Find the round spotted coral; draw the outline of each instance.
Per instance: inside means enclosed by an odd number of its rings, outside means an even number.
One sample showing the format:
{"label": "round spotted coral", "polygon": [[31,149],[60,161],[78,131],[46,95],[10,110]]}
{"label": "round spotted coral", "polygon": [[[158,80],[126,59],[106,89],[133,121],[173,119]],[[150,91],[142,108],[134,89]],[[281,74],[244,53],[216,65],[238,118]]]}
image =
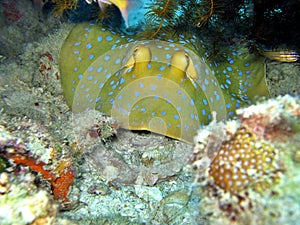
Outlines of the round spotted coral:
{"label": "round spotted coral", "polygon": [[278,154],[272,145],[258,141],[254,134],[249,131],[246,127],[240,127],[232,138],[221,145],[218,151],[214,153],[215,155],[211,163],[209,170],[209,174],[213,179],[216,185],[225,190],[234,193],[238,193],[249,187],[253,187],[257,191],[262,191],[279,181],[279,172],[277,164],[277,158]]}

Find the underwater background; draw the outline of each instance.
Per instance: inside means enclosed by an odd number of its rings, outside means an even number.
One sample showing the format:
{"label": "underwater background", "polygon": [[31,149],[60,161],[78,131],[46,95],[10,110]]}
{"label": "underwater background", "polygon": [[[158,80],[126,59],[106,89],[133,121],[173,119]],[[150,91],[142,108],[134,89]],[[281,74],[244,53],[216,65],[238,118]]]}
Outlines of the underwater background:
{"label": "underwater background", "polygon": [[300,3],[296,0],[285,1],[211,0],[108,0],[0,0],[0,163],[0,224],[233,224],[297,224],[300,218],[300,152],[299,60],[300,54],[300,31],[298,23],[300,16]]}

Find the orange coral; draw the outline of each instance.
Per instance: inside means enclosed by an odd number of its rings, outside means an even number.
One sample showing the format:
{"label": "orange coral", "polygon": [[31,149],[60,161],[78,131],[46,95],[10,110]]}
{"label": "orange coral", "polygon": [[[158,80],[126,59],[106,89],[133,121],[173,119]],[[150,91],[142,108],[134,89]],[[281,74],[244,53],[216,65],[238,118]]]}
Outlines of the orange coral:
{"label": "orange coral", "polygon": [[51,185],[54,198],[58,200],[66,206],[69,202],[68,198],[69,190],[74,180],[74,172],[71,167],[69,163],[66,163],[67,166],[58,174],[51,170],[47,170],[43,167],[47,165],[43,162],[40,162],[37,160],[33,158],[20,154],[8,153],[4,155],[6,158],[11,159],[14,163],[23,165],[27,166],[33,171],[40,173]]}
{"label": "orange coral", "polygon": [[209,175],[213,178],[216,185],[225,190],[234,193],[238,193],[250,186],[258,191],[262,191],[271,185],[278,182],[279,178],[278,169],[276,163],[277,151],[270,145],[265,143],[259,142],[254,134],[249,131],[246,127],[240,127],[230,141],[224,142],[216,153],[209,169]]}

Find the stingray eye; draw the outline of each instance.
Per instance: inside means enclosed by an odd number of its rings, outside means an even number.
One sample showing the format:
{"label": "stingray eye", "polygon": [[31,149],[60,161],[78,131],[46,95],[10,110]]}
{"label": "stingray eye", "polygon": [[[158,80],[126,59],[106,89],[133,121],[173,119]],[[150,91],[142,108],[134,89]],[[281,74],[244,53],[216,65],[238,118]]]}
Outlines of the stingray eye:
{"label": "stingray eye", "polygon": [[135,63],[138,62],[150,62],[151,60],[151,52],[149,48],[145,46],[138,46],[134,49],[133,54],[133,56]]}
{"label": "stingray eye", "polygon": [[171,62],[172,66],[183,71],[186,71],[190,63],[190,58],[188,54],[184,51],[177,51],[173,56]]}

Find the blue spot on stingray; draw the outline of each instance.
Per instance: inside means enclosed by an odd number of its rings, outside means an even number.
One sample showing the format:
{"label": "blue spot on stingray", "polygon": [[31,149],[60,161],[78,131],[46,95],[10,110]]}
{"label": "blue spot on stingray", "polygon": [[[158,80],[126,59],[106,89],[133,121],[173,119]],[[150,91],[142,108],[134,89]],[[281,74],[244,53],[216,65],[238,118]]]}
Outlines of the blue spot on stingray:
{"label": "blue spot on stingray", "polygon": [[110,85],[113,85],[115,81],[113,79],[110,83]]}
{"label": "blue spot on stingray", "polygon": [[166,54],[166,59],[170,59],[171,57],[171,55],[170,54]]}
{"label": "blue spot on stingray", "polygon": [[166,67],[162,66],[160,68],[161,71],[165,70],[165,68]]}
{"label": "blue spot on stingray", "polygon": [[174,117],[174,119],[178,120],[179,118],[178,114],[175,114]]}
{"label": "blue spot on stingray", "polygon": [[136,78],[136,74],[133,74],[132,77],[134,80]]}
{"label": "blue spot on stingray", "polygon": [[232,71],[232,67],[229,67],[228,65],[227,69],[228,71]]}
{"label": "blue spot on stingray", "polygon": [[78,51],[74,51],[75,56],[76,55],[79,55],[81,53]]}
{"label": "blue spot on stingray", "polygon": [[78,68],[76,67],[74,67],[74,71],[77,72],[78,70]]}
{"label": "blue spot on stingray", "polygon": [[191,98],[190,103],[193,107],[194,105],[194,100],[192,99]]}
{"label": "blue spot on stingray", "polygon": [[88,76],[88,80],[93,80],[93,76],[89,75],[91,76]]}
{"label": "blue spot on stingray", "polygon": [[83,84],[81,84],[80,88],[84,88],[86,86]]}
{"label": "blue spot on stingray", "polygon": [[155,100],[158,100],[159,98],[156,94],[154,97]]}
{"label": "blue spot on stingray", "polygon": [[80,40],[79,42],[77,42],[73,45],[76,46],[80,46],[81,44]]}
{"label": "blue spot on stingray", "polygon": [[248,62],[244,64],[246,68],[247,67],[250,66],[250,63]]}
{"label": "blue spot on stingray", "polygon": [[171,100],[167,99],[166,102],[169,104],[171,104]]}
{"label": "blue spot on stingray", "polygon": [[118,57],[115,61],[115,64],[119,64],[121,61],[120,57],[119,59]]}
{"label": "blue spot on stingray", "polygon": [[106,78],[109,79],[111,77],[111,73],[107,73],[109,74],[106,74]]}
{"label": "blue spot on stingray", "polygon": [[97,72],[100,73],[103,69],[104,68],[100,66],[99,68],[98,66]]}
{"label": "blue spot on stingray", "polygon": [[143,108],[142,107],[141,112],[146,112],[146,110],[147,109]]}
{"label": "blue spot on stingray", "polygon": [[204,105],[208,105],[208,103],[206,99],[203,99],[203,103]]}
{"label": "blue spot on stingray", "polygon": [[190,127],[189,125],[185,124],[184,127],[186,131],[188,131]]}
{"label": "blue spot on stingray", "polygon": [[101,82],[98,87],[101,88],[103,88],[104,84],[105,83]]}
{"label": "blue spot on stingray", "polygon": [[205,72],[205,74],[208,75],[210,74],[208,69],[206,67]]}
{"label": "blue spot on stingray", "polygon": [[104,56],[104,60],[106,61],[110,60],[110,56],[109,55],[105,55],[107,56]]}
{"label": "blue spot on stingray", "polygon": [[227,103],[226,106],[226,108],[230,108],[231,107],[230,103]]}
{"label": "blue spot on stingray", "polygon": [[145,87],[144,86],[144,85],[141,81],[139,84],[140,89],[141,88]]}
{"label": "blue spot on stingray", "polygon": [[230,85],[232,84],[230,80],[226,79],[226,83]]}
{"label": "blue spot on stingray", "polygon": [[148,70],[149,69],[151,69],[151,64],[149,62],[147,65]]}
{"label": "blue spot on stingray", "polygon": [[204,82],[206,86],[207,84],[208,86],[209,82],[205,77]]}
{"label": "blue spot on stingray", "polygon": [[140,96],[140,92],[135,92],[135,96],[138,97]]}
{"label": "blue spot on stingray", "polygon": [[91,49],[92,48],[92,44],[90,43],[89,42],[86,46],[87,49]]}
{"label": "blue spot on stingray", "polygon": [[159,79],[161,79],[162,78],[162,74],[158,74],[157,77]]}
{"label": "blue spot on stingray", "polygon": [[159,45],[157,45],[158,50],[159,49],[163,48],[163,46]]}
{"label": "blue spot on stingray", "polygon": [[176,109],[179,111],[181,111],[181,107],[179,105]]}
{"label": "blue spot on stingray", "polygon": [[163,111],[161,113],[162,116],[166,115],[166,113],[167,112]]}
{"label": "blue spot on stingray", "polygon": [[178,91],[177,89],[177,94],[181,94],[182,93],[180,89]]}
{"label": "blue spot on stingray", "polygon": [[94,58],[94,54],[90,54],[89,57],[90,61],[91,60]]}
{"label": "blue spot on stingray", "polygon": [[182,96],[183,101],[184,100],[186,100],[186,95],[184,93]]}
{"label": "blue spot on stingray", "polygon": [[82,79],[83,75],[81,74],[79,74],[78,77],[80,79]]}
{"label": "blue spot on stingray", "polygon": [[106,36],[106,41],[112,41],[113,39],[113,37],[111,36]]}
{"label": "blue spot on stingray", "polygon": [[90,94],[86,94],[86,96],[84,97],[89,98],[90,96]]}
{"label": "blue spot on stingray", "polygon": [[122,77],[120,80],[120,84],[123,84],[125,82],[125,78]]}
{"label": "blue spot on stingray", "polygon": [[244,72],[240,71],[238,72],[239,76],[242,76],[244,74],[242,73]]}
{"label": "blue spot on stingray", "polygon": [[234,60],[230,57],[227,58],[227,59],[230,64],[234,64]]}
{"label": "blue spot on stingray", "polygon": [[190,118],[193,119],[195,118],[195,115],[192,113],[190,113]]}
{"label": "blue spot on stingray", "polygon": [[97,42],[101,42],[103,40],[102,36],[98,36],[97,40],[99,41]]}
{"label": "blue spot on stingray", "polygon": [[82,58],[80,57],[77,58],[78,61],[82,61]]}
{"label": "blue spot on stingray", "polygon": [[101,99],[101,97],[97,97],[96,99],[96,103],[100,101]]}
{"label": "blue spot on stingray", "polygon": [[75,90],[75,88],[72,88],[71,91],[74,92]]}
{"label": "blue spot on stingray", "polygon": [[88,68],[88,72],[92,72],[94,68],[92,67],[94,66],[89,66]]}
{"label": "blue spot on stingray", "polygon": [[112,91],[108,93],[109,96],[113,95],[114,91],[113,93]]}

